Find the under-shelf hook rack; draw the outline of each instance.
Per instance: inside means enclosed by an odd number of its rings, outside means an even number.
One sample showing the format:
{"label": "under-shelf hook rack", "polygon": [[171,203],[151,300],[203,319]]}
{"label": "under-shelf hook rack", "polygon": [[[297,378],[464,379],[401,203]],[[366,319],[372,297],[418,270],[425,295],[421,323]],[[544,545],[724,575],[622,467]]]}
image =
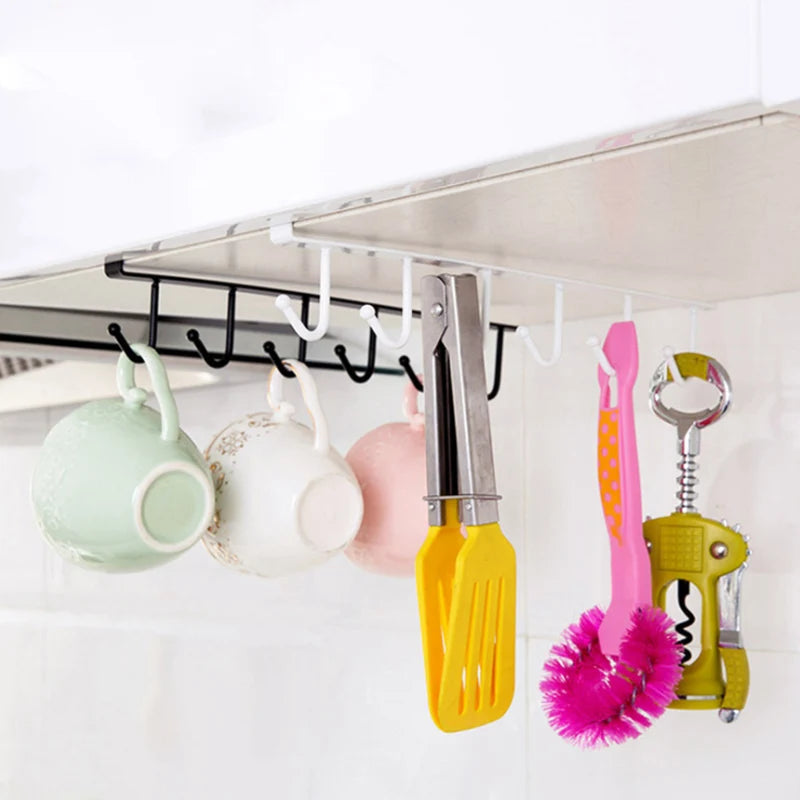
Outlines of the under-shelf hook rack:
{"label": "under-shelf hook rack", "polygon": [[[106,260],[105,273],[109,278],[126,279],[183,285],[228,291],[229,313],[226,319],[226,347],[223,356],[208,356],[230,362],[271,364],[288,377],[294,377],[293,373],[285,367],[273,341],[263,343],[264,357],[238,354],[233,350],[233,332],[230,328],[235,325],[235,307],[231,309],[231,291],[271,295],[284,293],[301,302],[301,322],[306,326],[311,302],[317,298],[313,294],[245,283],[234,283],[230,281],[184,274],[155,274],[131,270],[120,256]],[[353,365],[348,358],[344,346],[334,347],[336,359],[329,361],[307,359],[307,341],[298,336],[297,359],[312,368],[345,371],[351,379],[358,383],[365,383],[373,374],[402,374],[401,370],[388,367],[381,367],[376,365],[377,335],[371,329],[367,352],[367,363],[362,366]],[[503,336],[513,326],[492,322],[489,326],[496,331],[496,360],[490,398],[496,397],[499,391],[502,372]],[[151,290],[151,314],[150,341],[154,343],[158,320],[158,289]],[[198,346],[195,351],[175,348],[158,348],[163,355],[183,357],[202,356],[202,351]],[[360,308],[363,303],[349,298],[331,297],[329,304],[353,309]],[[376,312],[402,315],[404,309],[384,304],[375,304]],[[421,386],[406,357],[407,366],[403,369],[421,391]],[[38,337],[35,343],[58,345],[60,341]],[[419,318],[420,312],[412,309],[411,316]]]}
{"label": "under-shelf hook rack", "polygon": [[277,245],[292,245],[322,249],[337,250],[348,253],[357,252],[372,256],[380,256],[399,260],[409,258],[416,262],[439,268],[455,267],[467,269],[479,273],[486,269],[496,275],[504,273],[565,286],[584,287],[615,294],[661,301],[669,305],[707,309],[715,308],[712,303],[637,289],[625,288],[589,280],[527,270],[458,257],[449,256],[356,240],[311,236],[296,232],[293,221],[272,224],[269,228],[270,240]]}
{"label": "under-shelf hook rack", "polygon": [[[550,282],[555,286],[554,311],[554,335],[553,348],[550,358],[544,358],[530,337],[529,330],[524,326],[517,327],[517,332],[537,362],[543,366],[552,366],[560,359],[562,347],[563,309],[563,293],[565,285],[593,288],[599,291],[624,295],[624,320],[632,319],[633,297],[639,297],[659,300],[668,304],[694,308],[712,309],[713,304],[651,292],[618,287],[592,281],[536,272],[490,264],[470,259],[456,258],[397,247],[380,245],[370,242],[312,236],[296,232],[294,221],[272,224],[269,233],[272,243],[282,245],[292,244],[303,247],[314,247],[328,252],[334,248],[348,253],[359,252],[374,256],[407,259],[441,268],[450,266],[471,269],[484,278],[495,273],[507,273]],[[408,358],[404,356],[399,362],[418,391],[422,389]],[[602,368],[611,375],[615,374],[597,341],[595,352]],[[498,348],[502,353],[502,338],[498,338]]]}

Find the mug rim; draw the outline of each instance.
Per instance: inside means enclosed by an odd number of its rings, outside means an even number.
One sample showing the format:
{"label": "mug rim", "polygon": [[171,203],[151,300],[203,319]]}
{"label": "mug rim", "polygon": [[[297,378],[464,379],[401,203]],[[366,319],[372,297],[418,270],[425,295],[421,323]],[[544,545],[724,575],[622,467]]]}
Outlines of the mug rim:
{"label": "mug rim", "polygon": [[[178,553],[187,549],[198,541],[210,524],[215,511],[216,499],[212,483],[205,471],[195,463],[179,460],[172,460],[161,463],[149,471],[134,489],[132,497],[134,508],[134,525],[139,536],[146,546],[158,553]],[[169,543],[161,542],[149,532],[143,518],[143,507],[146,494],[158,478],[173,472],[181,472],[195,478],[202,488],[204,504],[202,515],[195,530],[179,542]]]}

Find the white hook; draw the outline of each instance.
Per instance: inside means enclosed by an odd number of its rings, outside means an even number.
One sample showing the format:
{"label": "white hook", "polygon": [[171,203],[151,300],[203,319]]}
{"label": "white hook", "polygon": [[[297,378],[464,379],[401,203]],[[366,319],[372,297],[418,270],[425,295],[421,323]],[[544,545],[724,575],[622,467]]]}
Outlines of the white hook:
{"label": "white hook", "polygon": [[631,294],[625,294],[624,296],[623,317],[624,321],[632,321],[633,315],[633,299]]}
{"label": "white hook", "polygon": [[486,342],[489,333],[490,325],[492,294],[492,280],[493,274],[490,269],[481,269],[479,272],[482,290],[481,299],[481,318],[483,334],[483,341]]}
{"label": "white hook", "polygon": [[609,377],[613,377],[617,374],[611,365],[601,345],[598,337],[593,336],[586,339],[586,344],[590,347],[594,354],[599,365]]}
{"label": "white hook", "polygon": [[313,329],[308,329],[299,318],[295,311],[291,307],[291,301],[288,295],[282,294],[275,299],[275,305],[284,315],[298,336],[307,341],[318,341],[324,337],[329,327],[330,307],[330,247],[321,249],[320,266],[319,309],[318,325]]}
{"label": "white hook", "polygon": [[560,360],[562,349],[563,307],[563,286],[560,282],[555,284],[553,341],[552,352],[549,359],[545,359],[541,354],[538,348],[531,338],[528,326],[518,326],[515,332],[521,338],[536,362],[543,367],[548,367],[554,365]]}
{"label": "white hook", "polygon": [[[674,381],[679,384],[683,384],[687,381],[682,375],[675,359],[675,352],[673,348],[666,346],[663,349],[663,355],[667,362]],[[694,352],[696,347],[697,329],[697,308],[693,305],[689,310],[690,323],[689,340],[689,351]]]}
{"label": "white hook", "polygon": [[[601,369],[610,377],[615,377],[616,373],[605,354],[598,337],[592,336],[587,339],[586,343],[592,350]],[[633,315],[633,299],[631,294],[625,294],[623,304],[623,321],[632,321]]]}
{"label": "white hook", "polygon": [[361,306],[360,315],[374,332],[379,342],[388,348],[397,349],[402,348],[409,340],[411,331],[412,315],[412,260],[409,256],[403,259],[402,288],[402,298],[401,303],[402,311],[400,332],[397,339],[391,339],[386,333],[376,316],[375,308],[368,304]]}
{"label": "white hook", "polygon": [[667,362],[674,381],[679,384],[683,384],[687,381],[683,376],[675,360],[675,350],[667,345],[663,350],[663,355]]}

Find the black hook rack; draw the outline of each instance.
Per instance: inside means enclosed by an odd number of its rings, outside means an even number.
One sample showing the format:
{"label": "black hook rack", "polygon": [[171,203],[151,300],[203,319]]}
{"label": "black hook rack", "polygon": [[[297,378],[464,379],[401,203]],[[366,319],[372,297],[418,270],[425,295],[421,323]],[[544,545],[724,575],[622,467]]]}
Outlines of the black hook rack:
{"label": "black hook rack", "polygon": [[[209,351],[196,328],[191,328],[185,335],[194,346],[194,352],[170,348],[168,355],[198,356],[211,368],[220,369],[233,362],[273,364],[285,378],[293,378],[295,374],[285,366],[274,342],[270,340],[263,343],[264,357],[237,354],[234,349],[236,326],[236,293],[243,292],[273,296],[285,294],[301,303],[300,318],[307,327],[311,302],[320,300],[316,294],[293,291],[261,285],[176,274],[155,275],[129,269],[121,257],[108,258],[105,264],[105,276],[114,279],[146,280],[151,283],[148,345],[157,349],[159,291],[161,283],[165,283],[226,290],[228,299],[225,326],[225,343],[223,352],[217,356]],[[355,365],[348,359],[346,346],[340,343],[334,347],[335,359],[327,361],[308,359],[308,341],[298,336],[296,359],[311,368],[342,370],[356,383],[365,383],[375,374],[406,374],[416,389],[423,392],[423,387],[411,365],[410,359],[404,355],[398,359],[400,369],[377,366],[377,336],[370,328],[367,346],[367,364]],[[504,334],[511,326],[500,323],[491,323],[490,328],[496,331],[494,375],[488,396],[490,400],[498,395],[501,383]],[[108,327],[108,331],[122,351],[133,361],[140,363],[141,359],[134,353],[119,324],[113,321]],[[330,297],[331,306],[359,308],[362,302],[340,297]],[[373,304],[377,313],[402,314],[402,308],[381,304]],[[420,318],[420,311],[414,311],[412,316]]]}
{"label": "black hook rack", "polygon": [[[504,348],[504,337],[507,326],[493,323],[489,327],[495,329],[496,335],[494,370],[491,388],[487,394],[488,400],[492,400],[498,395],[500,388],[502,376],[502,364]],[[419,392],[424,392],[424,386],[417,376],[417,374],[411,365],[410,359],[406,355],[399,357],[399,363],[403,368],[409,380]]]}

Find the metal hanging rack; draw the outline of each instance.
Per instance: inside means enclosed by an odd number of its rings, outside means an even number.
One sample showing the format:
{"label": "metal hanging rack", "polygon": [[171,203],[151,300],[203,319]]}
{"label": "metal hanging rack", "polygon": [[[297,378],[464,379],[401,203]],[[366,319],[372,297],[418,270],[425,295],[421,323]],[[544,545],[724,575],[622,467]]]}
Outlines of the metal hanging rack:
{"label": "metal hanging rack", "polygon": [[[134,271],[127,268],[123,259],[108,259],[105,264],[105,273],[108,278],[150,281],[151,285],[148,330],[148,346],[158,350],[158,333],[160,286],[162,282],[206,288],[225,289],[228,297],[224,351],[220,356],[210,353],[196,329],[192,328],[186,334],[186,338],[195,346],[197,353],[210,368],[218,369],[241,359],[234,351],[236,301],[237,291],[301,300],[299,320],[302,326],[307,329],[311,303],[320,301],[319,295],[258,285],[182,275],[165,275]],[[348,357],[346,345],[338,344],[333,348],[337,361],[310,360],[307,356],[308,341],[299,334],[296,359],[312,368],[342,370],[356,383],[365,383],[375,374],[400,374],[400,370],[376,366],[377,346],[377,331],[370,325],[367,348],[367,364],[360,366],[353,365]],[[493,400],[499,393],[502,377],[503,344],[505,331],[514,326],[490,322],[487,327],[496,331],[494,371],[488,398]],[[287,378],[294,378],[294,373],[283,365],[283,359],[272,339],[263,343],[264,357],[259,359],[248,356],[246,361],[273,365]],[[138,363],[142,360],[133,351],[119,324],[110,323],[107,331],[131,360]],[[398,359],[399,365],[419,391],[425,391],[407,355]],[[374,319],[381,313],[404,315],[404,308],[382,304],[371,304]],[[352,308],[362,306],[359,301],[344,298],[327,296],[326,302],[334,306]],[[420,311],[411,311],[413,317],[420,317]],[[189,352],[176,355],[193,355]]]}
{"label": "metal hanging rack", "polygon": [[[150,302],[145,341],[164,356],[202,359],[211,369],[220,369],[232,363],[274,365],[287,379],[295,376],[282,362],[289,354],[273,340],[277,337],[293,336],[297,339],[296,351],[290,355],[311,368],[343,371],[356,383],[366,383],[375,374],[405,374],[419,391],[425,390],[407,354],[399,356],[396,367],[376,364],[378,342],[389,348],[399,349],[407,341],[410,319],[421,314],[411,308],[411,261],[439,269],[450,267],[478,272],[484,289],[483,305],[484,339],[494,329],[494,362],[488,397],[493,400],[500,391],[506,331],[515,331],[540,367],[552,366],[560,360],[564,285],[584,286],[625,296],[625,318],[630,318],[633,296],[646,297],[689,308],[694,320],[698,309],[713,308],[713,304],[559,276],[525,272],[479,262],[358,241],[325,239],[296,233],[293,222],[272,224],[268,230],[272,244],[316,248],[321,252],[319,292],[297,291],[218,278],[141,271],[135,266],[152,254],[140,252],[108,257],[103,268],[108,279],[148,281],[150,285]],[[489,322],[492,274],[514,273],[552,284],[555,288],[552,355],[546,357],[539,351],[525,326]],[[332,249],[403,259],[402,306],[363,303],[330,295],[330,253]],[[109,351],[119,348],[134,362],[139,362],[120,323],[126,318],[143,326],[142,315],[114,315],[106,326],[110,340],[97,332],[101,320],[110,316],[100,312],[51,310],[46,327],[50,335],[31,334],[27,325],[22,333],[0,332],[0,341],[40,346]],[[190,320],[162,315],[159,309],[161,285],[166,283],[226,291],[227,301],[224,344],[220,353],[211,352],[198,328],[211,332],[220,325],[216,320]],[[322,340],[328,329],[330,307],[360,308],[360,316],[369,325],[365,364],[353,364],[343,343],[335,344],[332,358],[309,358],[308,345]],[[237,296],[242,292],[272,296],[288,324],[236,322]],[[57,326],[68,317],[93,330],[89,338],[60,335],[65,325]],[[401,325],[398,337],[390,338],[376,317],[381,314],[401,316]],[[5,318],[36,317],[43,309],[5,306]],[[171,247],[170,253],[189,251],[223,241],[216,239],[205,243]],[[312,302],[320,309],[315,328],[308,328]],[[232,231],[226,239],[245,238],[267,231],[238,234]],[[248,339],[245,347],[236,346],[237,331]],[[276,335],[255,345],[259,335],[273,331]],[[293,301],[300,301],[299,316],[292,307]],[[178,346],[185,338],[193,347]]]}

